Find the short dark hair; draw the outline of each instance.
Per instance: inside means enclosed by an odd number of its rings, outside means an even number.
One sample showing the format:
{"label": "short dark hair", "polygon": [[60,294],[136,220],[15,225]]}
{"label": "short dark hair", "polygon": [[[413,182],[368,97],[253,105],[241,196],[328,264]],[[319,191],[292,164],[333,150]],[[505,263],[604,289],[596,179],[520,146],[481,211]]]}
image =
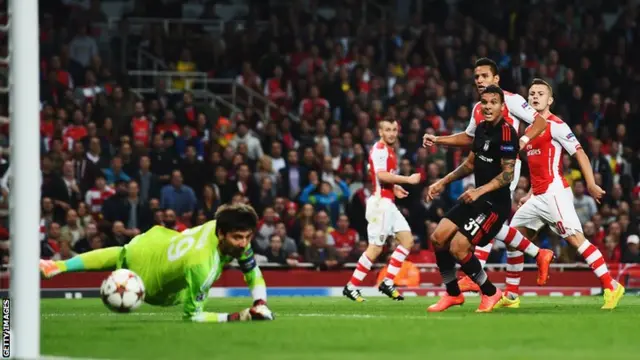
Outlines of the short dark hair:
{"label": "short dark hair", "polygon": [[498,67],[496,63],[492,60],[488,58],[483,57],[476,60],[475,64],[474,69],[480,66],[489,66],[491,71],[493,75],[498,75]]}
{"label": "short dark hair", "polygon": [[397,122],[397,119],[389,116],[386,116],[384,117],[378,121],[378,127],[379,129],[382,125],[382,123],[387,122],[391,124]]}
{"label": "short dark hair", "polygon": [[501,103],[504,103],[504,94],[503,90],[499,87],[495,85],[490,85],[486,87],[486,88],[482,93],[482,95],[487,94],[497,94],[499,97],[501,101]]}
{"label": "short dark hair", "polygon": [[254,208],[249,205],[241,204],[225,204],[220,206],[215,215],[216,225],[216,229],[223,234],[235,231],[255,231],[257,226],[258,217]]}
{"label": "short dark hair", "polygon": [[542,85],[546,86],[549,90],[550,94],[550,96],[553,96],[553,89],[551,85],[547,82],[544,80],[540,78],[534,78],[531,83],[530,88],[534,85]]}

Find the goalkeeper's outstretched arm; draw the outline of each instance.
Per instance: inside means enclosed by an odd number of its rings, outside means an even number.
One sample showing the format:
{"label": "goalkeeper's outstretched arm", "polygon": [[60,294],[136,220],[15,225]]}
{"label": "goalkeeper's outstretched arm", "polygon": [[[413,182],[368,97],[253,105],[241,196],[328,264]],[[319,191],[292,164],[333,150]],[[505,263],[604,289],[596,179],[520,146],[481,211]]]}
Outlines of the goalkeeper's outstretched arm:
{"label": "goalkeeper's outstretched arm", "polygon": [[252,294],[254,305],[266,304],[267,298],[266,284],[260,269],[256,262],[252,248],[249,245],[245,250],[241,257],[238,260],[239,266],[244,275],[244,279]]}

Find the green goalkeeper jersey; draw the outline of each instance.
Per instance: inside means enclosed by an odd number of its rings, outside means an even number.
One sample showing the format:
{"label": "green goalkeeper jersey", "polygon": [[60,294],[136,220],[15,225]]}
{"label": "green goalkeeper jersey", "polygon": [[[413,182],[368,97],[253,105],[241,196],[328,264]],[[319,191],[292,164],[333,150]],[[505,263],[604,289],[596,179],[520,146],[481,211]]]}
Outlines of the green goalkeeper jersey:
{"label": "green goalkeeper jersey", "polygon": [[[218,316],[217,314],[203,312],[204,302],[212,285],[220,276],[225,265],[235,259],[220,253],[218,249],[219,240],[216,234],[216,221],[209,221],[203,225],[180,232],[157,226],[135,237],[129,244],[124,247],[122,267],[126,267],[139,275],[145,284],[145,301],[150,304],[167,306],[182,303],[184,307],[184,318],[196,321],[216,321],[208,318]],[[255,298],[266,298],[266,286],[260,270],[255,261],[252,249],[248,246],[238,261],[247,282]]]}

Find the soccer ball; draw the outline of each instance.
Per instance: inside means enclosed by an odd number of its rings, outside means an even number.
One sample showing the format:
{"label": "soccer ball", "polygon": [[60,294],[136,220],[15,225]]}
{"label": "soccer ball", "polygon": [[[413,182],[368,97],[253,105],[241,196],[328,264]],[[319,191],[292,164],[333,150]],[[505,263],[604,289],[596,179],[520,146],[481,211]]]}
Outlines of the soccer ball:
{"label": "soccer ball", "polygon": [[100,289],[101,298],[106,307],[115,312],[124,313],[130,312],[138,308],[144,300],[145,292],[144,284],[139,276],[130,270],[124,269],[119,269],[111,273],[103,282]]}

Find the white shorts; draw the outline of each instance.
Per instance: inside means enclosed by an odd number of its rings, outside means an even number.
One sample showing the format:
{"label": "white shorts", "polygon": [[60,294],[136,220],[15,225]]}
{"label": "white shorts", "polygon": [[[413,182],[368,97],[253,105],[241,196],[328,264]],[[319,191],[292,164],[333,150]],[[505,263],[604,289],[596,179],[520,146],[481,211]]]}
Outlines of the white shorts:
{"label": "white shorts", "polygon": [[574,206],[573,200],[573,194],[571,188],[565,188],[561,190],[552,190],[540,195],[534,195],[523,205],[518,209],[510,223],[510,227],[525,227],[532,230],[537,231],[545,225],[549,225],[554,232],[563,238],[583,232],[582,227]]}
{"label": "white shorts", "polygon": [[367,231],[368,235],[368,242],[373,245],[382,246],[384,245],[388,237],[399,232],[407,231],[411,231],[406,219],[390,199],[376,196],[372,196],[367,199],[365,216],[368,223]]}

